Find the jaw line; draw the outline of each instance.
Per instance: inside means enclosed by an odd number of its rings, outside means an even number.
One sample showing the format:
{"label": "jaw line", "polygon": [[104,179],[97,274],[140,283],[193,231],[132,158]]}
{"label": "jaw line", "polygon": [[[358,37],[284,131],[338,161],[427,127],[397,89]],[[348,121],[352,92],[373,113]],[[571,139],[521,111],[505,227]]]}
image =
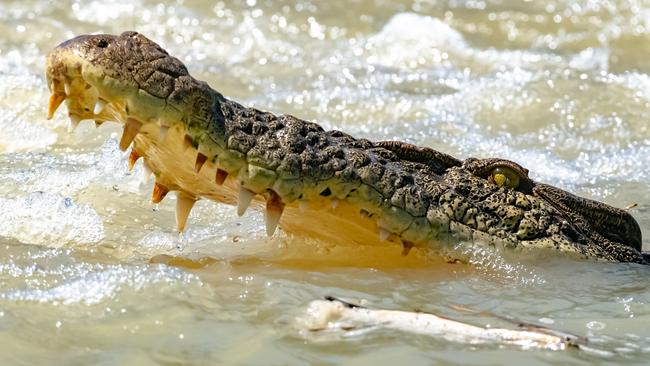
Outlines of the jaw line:
{"label": "jaw line", "polygon": [[[231,205],[237,205],[241,186],[236,176],[229,175],[219,184],[215,184],[215,177],[219,176],[217,163],[209,160],[202,162],[197,172],[197,158],[201,154],[192,146],[188,146],[184,123],[178,123],[168,126],[160,120],[142,122],[135,132],[128,130],[130,118],[127,114],[123,101],[109,101],[95,86],[82,90],[74,85],[88,85],[85,80],[75,83],[66,76],[60,76],[49,85],[53,93],[48,106],[48,119],[52,116],[65,99],[71,120],[77,121],[95,119],[97,127],[106,121],[115,121],[125,126],[125,132],[120,140],[123,149],[131,148],[129,167],[142,156],[144,168],[153,173],[158,193],[153,192],[152,201],[160,201],[166,196],[159,191],[177,191],[177,202],[187,208],[177,208],[177,221],[181,230],[185,228],[185,223],[194,201],[201,199],[207,199]],[[292,236],[291,247],[273,260],[297,265],[309,263],[316,265],[324,261],[331,265],[391,268],[413,268],[430,267],[432,262],[445,263],[441,258],[433,255],[427,248],[415,247],[401,241],[397,235],[387,235],[374,219],[360,214],[360,207],[348,201],[322,197],[311,201],[294,202],[285,206],[279,224],[280,228]],[[253,196],[251,203],[256,209],[263,208],[265,204],[264,196],[258,194]],[[97,94],[95,105],[87,105],[83,111],[80,106],[93,99],[92,92]]]}

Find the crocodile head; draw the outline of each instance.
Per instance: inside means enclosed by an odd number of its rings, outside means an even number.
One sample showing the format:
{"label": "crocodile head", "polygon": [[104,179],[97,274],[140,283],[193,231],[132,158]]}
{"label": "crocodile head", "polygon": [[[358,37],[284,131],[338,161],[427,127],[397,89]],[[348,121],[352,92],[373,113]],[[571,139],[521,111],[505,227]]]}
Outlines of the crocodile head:
{"label": "crocodile head", "polygon": [[124,129],[119,145],[122,150],[130,149],[129,166],[142,156],[144,166],[156,176],[151,201],[160,202],[170,190],[177,192],[177,228],[183,231],[192,205],[201,198],[237,205],[237,213],[242,216],[252,202],[266,207],[266,232],[272,236],[278,224],[287,232],[316,237],[336,243],[354,243],[362,245],[391,245],[408,255],[410,248],[438,249],[460,241],[469,241],[519,250],[544,249],[607,260],[646,263],[638,224],[627,212],[598,202],[578,197],[558,188],[531,180],[526,169],[509,160],[472,158],[461,161],[438,151],[395,141],[375,142],[354,138],[340,131],[325,131],[320,126],[289,115],[277,115],[246,107],[225,98],[206,84],[191,77],[184,65],[154,42],[135,32],[126,32],[120,35],[88,35],[76,37],[57,46],[47,57],[46,75],[51,92],[48,115],[50,119],[62,101],[66,101],[72,126],[90,118],[98,125],[108,120],[123,123]]}

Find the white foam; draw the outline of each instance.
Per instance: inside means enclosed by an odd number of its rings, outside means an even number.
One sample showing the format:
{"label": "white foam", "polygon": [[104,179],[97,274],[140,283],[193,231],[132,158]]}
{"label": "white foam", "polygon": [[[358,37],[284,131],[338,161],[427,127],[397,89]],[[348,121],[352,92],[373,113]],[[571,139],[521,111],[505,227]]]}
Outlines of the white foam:
{"label": "white foam", "polygon": [[45,303],[53,302],[68,305],[77,303],[92,305],[117,296],[119,292],[127,289],[139,291],[149,286],[164,283],[171,283],[182,286],[192,283],[202,284],[196,276],[175,268],[163,266],[98,265],[90,268],[78,268],[77,272],[69,278],[64,278],[61,284],[43,289],[39,288],[10,290],[0,294],[0,299],[14,301],[31,301]]}
{"label": "white foam", "polygon": [[371,54],[366,59],[367,63],[396,67],[416,67],[429,62],[433,59],[441,62],[446,57],[441,52],[447,51],[462,54],[467,54],[469,49],[462,35],[445,23],[434,17],[427,17],[411,13],[401,13],[392,17],[384,26],[380,32],[368,39],[366,49],[371,50]]}
{"label": "white foam", "polygon": [[46,121],[44,108],[47,104],[47,88],[42,77],[37,77],[28,67],[43,56],[31,45],[26,45],[21,49],[11,50],[0,57],[0,132],[0,153],[34,150],[40,150],[56,142],[58,135],[52,130],[57,124]]}
{"label": "white foam", "polygon": [[38,192],[14,198],[0,198],[0,235],[13,238],[27,244],[37,244],[52,247],[60,247],[71,244],[92,244],[98,242],[105,237],[103,222],[93,208],[85,204],[79,204],[69,197]]}
{"label": "white foam", "polygon": [[58,154],[29,153],[10,156],[6,160],[28,161],[29,165],[22,169],[17,166],[5,173],[0,172],[0,177],[9,185],[13,185],[16,190],[24,192],[31,192],[35,191],[66,195],[73,195],[93,184],[116,188],[121,191],[134,192],[140,192],[141,164],[137,164],[133,173],[127,170],[126,153],[120,152],[116,139],[108,139],[98,150],[87,153],[73,152],[65,152]]}
{"label": "white foam", "polygon": [[[0,135],[0,153],[17,152],[23,151],[38,150],[55,143],[57,139],[57,134],[50,129],[26,119],[23,115],[19,115],[12,110],[4,109],[0,109],[0,130],[3,131]],[[0,85],[3,85],[2,77],[0,77]]]}
{"label": "white foam", "polygon": [[104,25],[110,22],[116,22],[122,19],[129,19],[137,10],[144,8],[142,1],[132,0],[114,0],[110,1],[91,1],[80,3],[74,3],[71,7],[72,14],[78,21],[87,22],[99,25]]}
{"label": "white foam", "polygon": [[[399,13],[392,17],[384,26],[382,30],[368,39],[365,47],[368,53],[367,62],[389,67],[408,68],[453,67],[459,68],[470,67],[476,72],[484,72],[521,67],[534,68],[536,64],[545,65],[570,66],[563,57],[550,52],[488,48],[484,49],[473,46],[466,41],[462,34],[446,23],[437,18],[410,13]],[[577,66],[586,67],[584,62]],[[600,67],[600,64],[594,64],[593,67]]]}
{"label": "white foam", "polygon": [[570,67],[578,70],[607,70],[609,66],[609,61],[610,53],[608,49],[604,48],[600,48],[588,47],[570,58],[569,65]]}

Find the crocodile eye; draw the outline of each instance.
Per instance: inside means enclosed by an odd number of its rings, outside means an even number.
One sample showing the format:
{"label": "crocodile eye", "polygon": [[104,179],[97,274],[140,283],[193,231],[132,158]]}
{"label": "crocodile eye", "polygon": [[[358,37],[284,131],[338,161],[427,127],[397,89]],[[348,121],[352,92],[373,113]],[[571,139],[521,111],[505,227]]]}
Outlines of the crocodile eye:
{"label": "crocodile eye", "polygon": [[496,167],[490,172],[489,181],[501,187],[505,186],[506,187],[515,189],[519,186],[520,178],[517,172],[507,167]]}

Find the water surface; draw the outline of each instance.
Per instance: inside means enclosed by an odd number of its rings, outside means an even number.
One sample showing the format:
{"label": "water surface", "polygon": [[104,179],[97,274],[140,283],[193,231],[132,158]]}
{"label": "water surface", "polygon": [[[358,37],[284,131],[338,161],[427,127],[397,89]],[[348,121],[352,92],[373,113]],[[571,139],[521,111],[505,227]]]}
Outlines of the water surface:
{"label": "water surface", "polygon": [[[441,265],[425,269],[340,267],[327,253],[336,243],[309,243],[281,234],[267,240],[260,211],[238,218],[234,208],[200,200],[190,218],[191,226],[182,236],[174,232],[173,197],[154,208],[148,201],[152,182],[141,183],[141,166],[128,173],[124,154],[117,149],[118,126],[84,124],[68,135],[66,115],[60,111],[51,122],[44,119],[48,94],[43,74],[44,55],[59,42],[83,33],[136,30],[148,35],[186,63],[191,72],[225,95],[261,109],[291,114],[368,139],[398,139],[438,149],[461,158],[497,156],[514,160],[529,168],[534,178],[619,207],[637,203],[632,212],[650,238],[650,76],[650,3],[639,1],[290,1],[207,2],[192,0],[161,3],[141,0],[61,1],[2,1],[0,7],[0,352],[7,364],[278,364],[501,364],[505,361],[529,364],[646,363],[650,352],[650,269],[637,265],[584,262],[558,258],[523,258],[478,247],[460,248],[475,266]],[[559,352],[527,350],[495,345],[472,346],[382,330],[359,338],[325,342],[302,336],[294,321],[312,300],[334,295],[392,309],[424,309],[480,325],[505,325],[492,316],[463,313],[451,306],[458,304],[589,336],[592,346],[613,353],[609,358],[576,351]],[[274,253],[311,245],[324,256],[321,263],[302,265],[273,262]],[[162,264],[164,256],[217,259],[198,269]]]}

